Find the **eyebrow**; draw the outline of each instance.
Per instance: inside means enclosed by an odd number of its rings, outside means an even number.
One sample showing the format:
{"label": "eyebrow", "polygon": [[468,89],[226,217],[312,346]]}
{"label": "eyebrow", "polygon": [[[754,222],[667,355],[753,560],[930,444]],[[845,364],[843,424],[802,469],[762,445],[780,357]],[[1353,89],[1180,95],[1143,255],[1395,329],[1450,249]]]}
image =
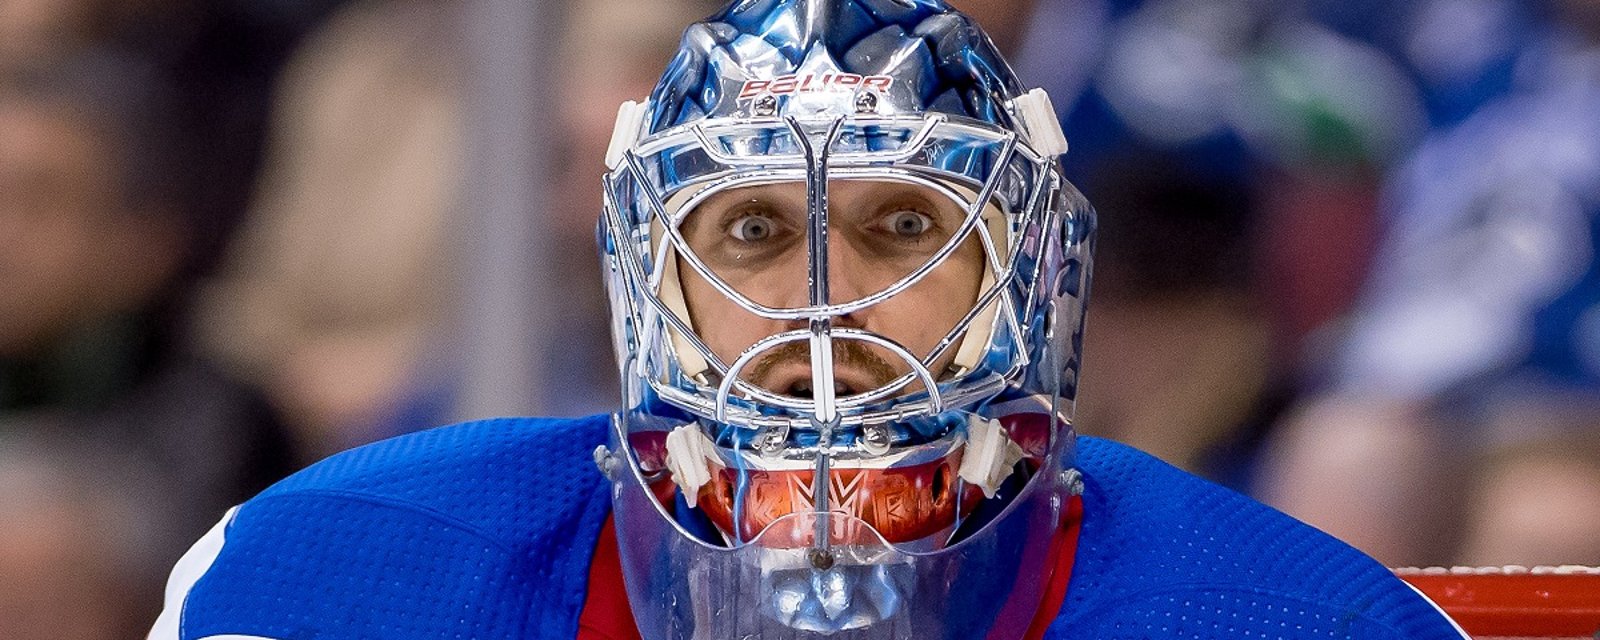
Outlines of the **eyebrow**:
{"label": "eyebrow", "polygon": [[867,193],[881,201],[881,205],[872,208],[881,211],[884,206],[913,206],[920,211],[931,215],[959,217],[965,215],[965,209],[955,202],[938,194],[929,192],[912,185],[896,184],[874,185],[867,188]]}
{"label": "eyebrow", "polygon": [[746,204],[768,204],[777,206],[793,204],[803,207],[805,198],[803,190],[797,198],[784,197],[783,191],[788,191],[778,185],[770,184],[737,188],[737,189],[716,194],[701,203],[695,212],[691,212],[690,217],[701,210],[710,209],[719,213],[737,209]]}
{"label": "eyebrow", "polygon": [[[767,207],[776,212],[807,214],[803,182],[785,182],[742,187],[713,195],[702,203],[684,219],[683,228],[699,229],[711,219],[714,227],[727,220],[730,216],[744,211],[746,206]],[[913,185],[863,180],[841,180],[835,183],[849,185],[848,190],[855,192],[850,204],[854,205],[865,201],[865,207],[847,207],[847,210],[863,210],[874,214],[883,212],[884,207],[911,206],[922,212],[939,217],[962,217],[967,212],[961,205],[938,194],[930,193]],[[834,207],[840,206],[840,200],[834,199],[829,202]],[[829,194],[839,193],[840,189],[836,185]]]}

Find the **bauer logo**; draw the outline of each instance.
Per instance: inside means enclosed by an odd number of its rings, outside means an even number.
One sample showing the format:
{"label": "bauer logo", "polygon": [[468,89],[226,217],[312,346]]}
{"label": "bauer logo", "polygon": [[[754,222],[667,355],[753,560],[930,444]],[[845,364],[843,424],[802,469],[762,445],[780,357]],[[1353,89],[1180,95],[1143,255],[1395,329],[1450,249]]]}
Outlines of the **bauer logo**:
{"label": "bauer logo", "polygon": [[745,82],[738,99],[750,99],[764,94],[783,95],[840,91],[854,91],[860,89],[873,90],[880,93],[887,93],[894,82],[894,77],[883,75],[864,76],[846,73],[807,73],[780,76],[769,80],[750,80]]}

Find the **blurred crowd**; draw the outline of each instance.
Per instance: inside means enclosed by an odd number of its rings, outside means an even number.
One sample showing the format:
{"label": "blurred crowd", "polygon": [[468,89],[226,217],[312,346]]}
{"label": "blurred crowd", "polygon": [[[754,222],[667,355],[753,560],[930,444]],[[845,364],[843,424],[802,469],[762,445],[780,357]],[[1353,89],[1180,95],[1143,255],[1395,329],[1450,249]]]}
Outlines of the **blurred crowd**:
{"label": "blurred crowd", "polygon": [[[1066,171],[1100,211],[1101,233],[1078,424],[1080,432],[1122,440],[1275,505],[1394,565],[1600,563],[1600,0],[956,0],[991,32],[1026,81],[1051,91],[1072,145]],[[91,640],[140,637],[158,610],[164,570],[228,508],[298,467],[338,450],[458,418],[463,233],[472,38],[461,17],[471,0],[0,0],[0,639]],[[613,409],[616,394],[593,234],[604,155],[617,103],[646,96],[688,20],[716,10],[719,0],[566,0],[555,50],[559,107],[541,136],[559,158],[548,203],[529,213],[551,239],[538,276],[559,284],[557,342],[548,412],[576,414]]]}

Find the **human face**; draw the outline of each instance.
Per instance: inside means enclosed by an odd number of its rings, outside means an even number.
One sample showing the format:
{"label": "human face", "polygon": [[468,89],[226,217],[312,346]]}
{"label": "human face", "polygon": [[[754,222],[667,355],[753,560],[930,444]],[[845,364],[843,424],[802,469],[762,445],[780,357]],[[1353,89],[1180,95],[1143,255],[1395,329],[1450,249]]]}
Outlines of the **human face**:
{"label": "human face", "polygon": [[12,103],[0,103],[0,192],[7,195],[0,199],[0,353],[23,351],[59,331],[95,297],[94,278],[101,275],[95,268],[101,213],[113,206],[115,190],[106,170],[108,158],[103,148],[67,118],[52,116],[43,109]]}
{"label": "human face", "polygon": [[[831,305],[851,302],[875,294],[924,266],[960,230],[967,215],[965,204],[933,188],[894,181],[833,180],[828,186],[828,280]],[[756,304],[783,310],[810,306],[807,190],[802,182],[780,182],[725,190],[707,199],[686,215],[680,228],[687,245],[712,273]],[[984,251],[975,233],[966,237],[952,254],[912,286],[871,306],[832,319],[833,326],[864,330],[895,341],[923,360],[974,307],[984,271]],[[691,322],[710,351],[729,364],[752,344],[771,335],[807,327],[806,320],[775,320],[756,316],[716,289],[679,256],[679,272]],[[834,344],[836,394],[853,395],[879,388],[912,369],[909,363],[883,348],[836,337]],[[769,391],[801,397],[811,397],[810,355],[805,342],[793,342],[768,351],[739,374],[746,381]],[[950,365],[957,349],[948,348],[928,369],[936,378]]]}
{"label": "human face", "polygon": [[102,133],[53,102],[0,101],[0,285],[0,355],[29,357],[72,327],[139,304],[153,294],[177,266],[182,249],[178,233],[166,216],[138,214],[128,203],[112,148]]}

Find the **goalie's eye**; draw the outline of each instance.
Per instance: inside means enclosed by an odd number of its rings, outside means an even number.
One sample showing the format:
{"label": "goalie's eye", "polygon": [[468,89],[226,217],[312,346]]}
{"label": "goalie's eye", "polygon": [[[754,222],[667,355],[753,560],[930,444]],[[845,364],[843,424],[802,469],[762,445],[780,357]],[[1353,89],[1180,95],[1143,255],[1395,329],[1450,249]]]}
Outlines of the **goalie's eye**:
{"label": "goalie's eye", "polygon": [[934,228],[934,221],[931,216],[914,210],[899,210],[888,216],[885,222],[889,230],[899,237],[908,239],[920,237]]}
{"label": "goalie's eye", "polygon": [[758,242],[766,240],[773,236],[775,229],[775,222],[767,216],[758,214],[747,214],[735,220],[729,227],[728,232],[734,239],[743,242]]}

